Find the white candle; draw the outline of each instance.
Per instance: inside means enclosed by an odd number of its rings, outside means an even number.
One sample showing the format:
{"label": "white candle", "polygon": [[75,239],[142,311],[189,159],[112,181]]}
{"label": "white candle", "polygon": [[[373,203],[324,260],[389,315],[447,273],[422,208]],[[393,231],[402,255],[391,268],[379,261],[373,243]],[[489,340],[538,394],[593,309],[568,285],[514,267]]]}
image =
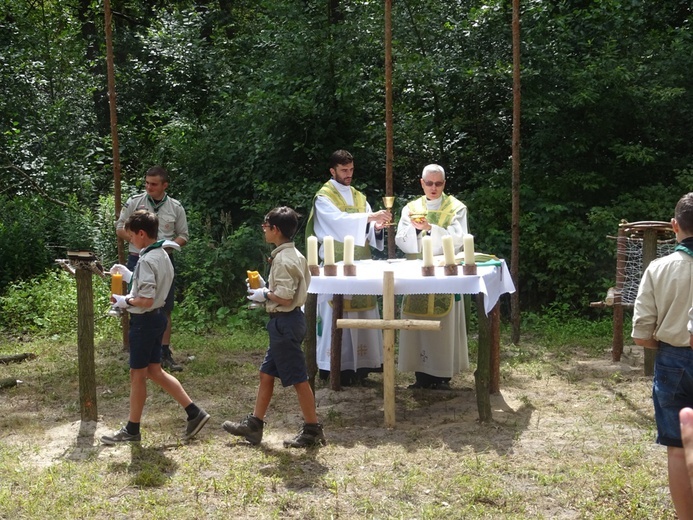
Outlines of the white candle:
{"label": "white candle", "polygon": [[318,265],[318,244],[317,237],[313,236],[309,236],[307,240],[307,259],[308,265]]}
{"label": "white candle", "polygon": [[334,240],[332,236],[325,236],[323,240],[323,247],[324,265],[335,265],[334,248]]}
{"label": "white candle", "polygon": [[470,234],[466,234],[463,239],[464,251],[464,259],[465,265],[475,265],[474,244],[474,237]]}
{"label": "white candle", "polygon": [[445,265],[455,265],[455,257],[453,240],[452,236],[447,236],[442,237],[442,244],[444,255],[445,261]]}
{"label": "white candle", "polygon": [[347,235],[344,239],[344,265],[353,265],[354,261],[354,236]]}
{"label": "white candle", "polygon": [[433,267],[433,255],[432,240],[430,236],[425,236],[422,240],[423,265],[423,267]]}

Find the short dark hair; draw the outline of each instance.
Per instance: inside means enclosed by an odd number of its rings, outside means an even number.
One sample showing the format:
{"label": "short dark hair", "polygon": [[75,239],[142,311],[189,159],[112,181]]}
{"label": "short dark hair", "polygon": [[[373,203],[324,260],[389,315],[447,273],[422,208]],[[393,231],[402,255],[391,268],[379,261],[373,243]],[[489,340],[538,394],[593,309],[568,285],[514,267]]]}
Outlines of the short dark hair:
{"label": "short dark hair", "polygon": [[156,165],[149,168],[146,173],[144,177],[152,176],[156,176],[160,177],[162,183],[169,183],[169,174],[166,169],[159,165]]}
{"label": "short dark hair", "polygon": [[345,150],[337,150],[331,154],[329,161],[329,166],[331,169],[336,167],[338,165],[346,165],[355,162],[351,153]]}
{"label": "short dark hair", "polygon": [[279,229],[283,236],[289,239],[292,239],[297,230],[299,217],[301,216],[292,208],[285,206],[275,208],[268,212],[265,217],[264,222]]}
{"label": "short dark hair", "polygon": [[674,218],[675,218],[678,224],[683,231],[688,234],[693,234],[693,192],[689,192],[680,199],[676,205]]}
{"label": "short dark hair", "polygon": [[155,239],[158,237],[158,224],[159,224],[157,215],[146,210],[137,210],[126,220],[124,227],[126,231],[131,231],[135,233],[139,232],[140,230],[144,230],[148,237]]}

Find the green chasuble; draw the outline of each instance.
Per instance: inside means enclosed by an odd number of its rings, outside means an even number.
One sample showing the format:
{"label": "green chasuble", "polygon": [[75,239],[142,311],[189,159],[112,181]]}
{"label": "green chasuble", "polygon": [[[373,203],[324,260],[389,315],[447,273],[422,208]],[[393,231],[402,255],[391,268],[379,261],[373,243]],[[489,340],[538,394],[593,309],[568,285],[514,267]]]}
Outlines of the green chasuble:
{"label": "green chasuble", "polygon": [[[316,194],[313,200],[311,210],[308,221],[306,225],[306,239],[310,236],[315,235],[314,226],[314,221],[315,201],[318,196],[325,196],[336,207],[341,211],[347,213],[366,213],[367,200],[363,194],[354,188],[350,187],[353,201],[353,205],[348,205],[347,203],[331,181],[327,181]],[[369,310],[375,307],[376,303],[376,296],[362,295],[354,295],[350,300],[344,299],[344,312],[356,312]],[[363,246],[355,246],[354,251],[354,260],[372,259],[371,254],[370,247],[367,243]],[[335,262],[343,261],[344,244],[335,238],[334,244]]]}
{"label": "green chasuble", "polygon": [[[454,299],[454,295],[431,295],[406,295],[403,300],[403,312],[411,315],[425,317],[443,317],[450,312]],[[427,198],[423,196],[407,204],[410,214],[425,214],[429,223],[445,228],[451,225],[457,213],[464,205],[454,197],[443,194],[440,208],[436,210],[430,210],[427,206]],[[421,253],[405,255],[410,259],[421,258]]]}

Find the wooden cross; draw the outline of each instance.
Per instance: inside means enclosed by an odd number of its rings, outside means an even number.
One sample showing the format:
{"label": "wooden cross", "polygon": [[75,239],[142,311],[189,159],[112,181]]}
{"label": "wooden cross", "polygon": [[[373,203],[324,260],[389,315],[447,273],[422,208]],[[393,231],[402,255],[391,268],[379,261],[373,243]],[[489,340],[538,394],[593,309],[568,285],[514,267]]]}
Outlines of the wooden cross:
{"label": "wooden cross", "polygon": [[[395,341],[395,329],[418,330],[424,330],[433,331],[442,329],[440,321],[427,320],[395,319],[394,271],[385,271],[383,275],[383,319],[335,319],[336,328],[379,329],[383,330],[383,347],[384,351],[383,374],[383,386],[385,426],[392,429],[395,425],[395,355],[394,351]],[[341,350],[335,353],[333,344],[332,361],[341,361]],[[339,366],[336,370],[337,377],[339,377]],[[341,330],[337,334],[341,337]],[[334,369],[331,365],[331,374]],[[338,312],[333,307],[333,312]]]}

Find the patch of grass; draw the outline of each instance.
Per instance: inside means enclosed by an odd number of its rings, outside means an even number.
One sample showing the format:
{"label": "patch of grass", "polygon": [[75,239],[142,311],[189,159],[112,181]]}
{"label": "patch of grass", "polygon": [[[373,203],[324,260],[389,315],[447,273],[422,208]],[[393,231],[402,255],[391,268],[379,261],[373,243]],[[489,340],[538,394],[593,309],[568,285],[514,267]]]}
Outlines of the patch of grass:
{"label": "patch of grass", "polygon": [[[546,518],[674,519],[668,494],[665,451],[653,445],[654,429],[649,400],[650,381],[636,373],[599,371],[598,350],[581,344],[576,332],[581,327],[562,320],[571,334],[551,341],[550,348],[535,338],[559,338],[555,331],[527,328],[527,337],[516,347],[503,335],[501,394],[493,396],[494,418],[490,423],[478,423],[472,372],[456,375],[451,392],[407,390],[412,374],[397,374],[397,426],[390,431],[382,426],[382,388],[350,387],[339,393],[319,385],[320,415],[329,443],[324,449],[303,451],[282,449],[281,440],[294,433],[301,420],[294,390],[276,385],[262,446],[250,447],[231,439],[219,426],[224,419],[240,419],[253,408],[258,370],[267,343],[264,329],[192,334],[174,330],[174,351],[185,363],[185,371],[178,374],[188,393],[214,416],[195,441],[181,442],[185,414],[167,395],[150,383],[141,446],[100,447],[97,436],[80,440],[67,427],[79,420],[76,347],[73,341],[46,337],[25,343],[0,343],[0,350],[37,352],[37,358],[20,364],[0,365],[0,378],[15,376],[26,383],[0,393],[5,408],[0,420],[0,518],[123,518],[136,513],[145,519],[232,518],[323,519],[327,518],[508,519]],[[97,389],[101,428],[111,429],[127,418],[129,383],[127,360],[117,334],[96,341]],[[603,342],[610,343],[610,330]]]}

